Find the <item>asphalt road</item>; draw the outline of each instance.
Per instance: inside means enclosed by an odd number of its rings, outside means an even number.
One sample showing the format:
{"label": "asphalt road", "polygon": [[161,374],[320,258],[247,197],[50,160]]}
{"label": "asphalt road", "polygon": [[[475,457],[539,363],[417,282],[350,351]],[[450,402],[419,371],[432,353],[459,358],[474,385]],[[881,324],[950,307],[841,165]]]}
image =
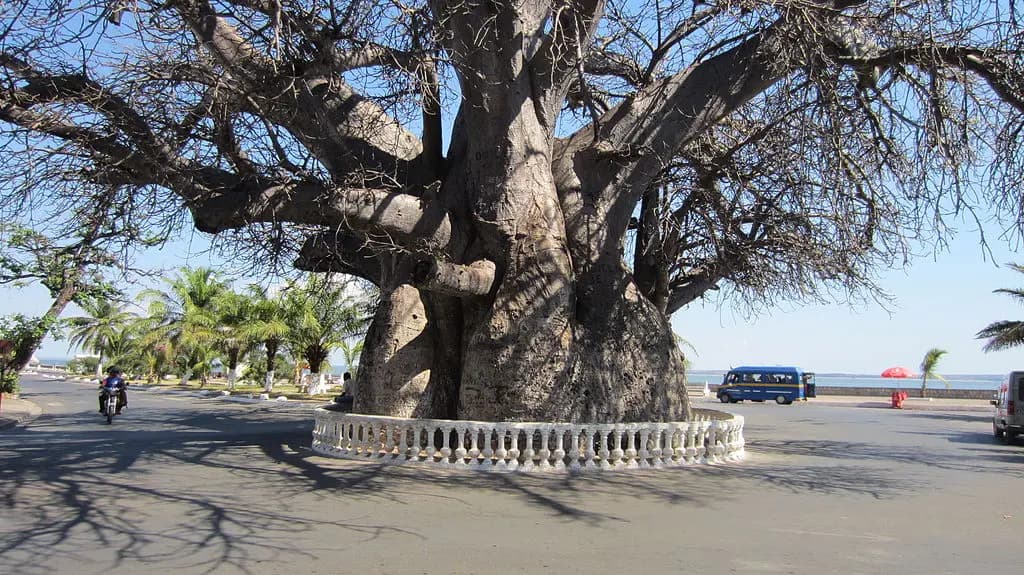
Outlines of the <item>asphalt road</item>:
{"label": "asphalt road", "polygon": [[322,458],[309,451],[311,418],[307,407],[239,404],[132,391],[129,411],[109,427],[96,411],[95,391],[89,385],[23,380],[23,397],[42,406],[43,414],[27,426],[0,432],[0,573],[537,573],[929,573],[1019,573],[1024,535],[1024,446],[993,442],[988,418],[981,413],[919,412],[812,405],[739,404],[723,407],[747,416],[748,457],[743,463],[639,473],[599,474],[576,477],[448,473]]}

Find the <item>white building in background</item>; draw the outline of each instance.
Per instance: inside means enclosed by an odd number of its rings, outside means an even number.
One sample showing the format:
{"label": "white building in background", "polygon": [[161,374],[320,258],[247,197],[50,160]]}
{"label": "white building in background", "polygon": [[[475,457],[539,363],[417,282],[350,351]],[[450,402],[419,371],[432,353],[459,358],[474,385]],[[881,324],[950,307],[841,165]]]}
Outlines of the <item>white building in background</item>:
{"label": "white building in background", "polygon": [[[220,358],[215,358],[210,363],[210,369],[209,374],[211,377],[222,378],[227,378],[228,376],[229,369]],[[236,376],[240,376],[248,366],[248,363],[243,362],[239,362],[236,368]]]}
{"label": "white building in background", "polygon": [[227,370],[222,361],[218,357],[210,362],[210,377],[226,377]]}

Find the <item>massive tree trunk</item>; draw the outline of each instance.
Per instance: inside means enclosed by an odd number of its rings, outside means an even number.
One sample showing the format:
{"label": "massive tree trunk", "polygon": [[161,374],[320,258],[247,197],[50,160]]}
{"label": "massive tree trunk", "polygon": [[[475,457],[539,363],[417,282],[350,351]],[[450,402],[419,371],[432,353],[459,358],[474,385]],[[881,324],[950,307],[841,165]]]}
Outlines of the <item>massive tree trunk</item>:
{"label": "massive tree trunk", "polygon": [[449,415],[431,409],[432,393],[428,393],[433,373],[434,348],[432,330],[428,325],[425,308],[418,290],[410,285],[403,284],[383,292],[380,304],[366,336],[360,363],[359,377],[353,391],[355,412],[410,417],[442,417]]}
{"label": "massive tree trunk", "polygon": [[[384,287],[385,295],[366,340],[355,406],[357,412],[423,417],[453,417],[476,420],[577,421],[681,420],[689,417],[682,360],[665,316],[639,293],[622,261],[622,237],[596,247],[584,228],[602,224],[583,218],[568,222],[553,167],[556,141],[537,84],[524,58],[503,61],[500,46],[472,46],[481,40],[473,28],[473,15],[454,14],[451,52],[465,55],[463,91],[465,102],[450,160],[450,176],[442,188],[448,200],[448,212],[466,218],[452,230],[466,239],[448,246],[449,256],[462,264],[428,266],[430,272],[411,275],[422,291],[399,281],[398,287]],[[496,34],[537,35],[543,14],[524,11],[498,14]],[[439,302],[453,294],[461,296],[461,314]]]}

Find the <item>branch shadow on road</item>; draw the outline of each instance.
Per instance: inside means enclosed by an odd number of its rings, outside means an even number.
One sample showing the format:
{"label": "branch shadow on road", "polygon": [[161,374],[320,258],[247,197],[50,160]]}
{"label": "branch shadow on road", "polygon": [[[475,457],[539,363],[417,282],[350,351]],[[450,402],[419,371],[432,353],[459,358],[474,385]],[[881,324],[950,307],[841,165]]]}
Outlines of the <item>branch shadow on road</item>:
{"label": "branch shadow on road", "polygon": [[[934,451],[917,444],[883,444],[815,439],[775,439],[756,441],[755,449],[770,454],[855,462],[877,462],[885,465],[910,464],[921,466],[926,469],[976,473],[991,473],[1024,479],[1024,469],[1008,469],[989,456],[971,455],[971,450],[958,450],[955,455],[947,451]],[[977,445],[992,444],[991,437],[980,433],[952,430],[944,433],[915,432],[901,432],[916,435],[936,435],[947,438],[950,442]],[[866,470],[864,465],[857,465],[858,469]]]}
{"label": "branch shadow on road", "polygon": [[929,419],[950,422],[978,423],[991,422],[992,416],[990,412],[938,412],[908,411],[907,414],[914,418]]}
{"label": "branch shadow on road", "polygon": [[[77,562],[104,545],[115,551],[114,567],[142,565],[209,573],[228,571],[251,572],[253,565],[277,565],[280,570],[326,549],[295,545],[296,539],[327,530],[335,540],[356,544],[387,535],[422,540],[425,535],[392,527],[370,515],[348,517],[346,503],[354,501],[414,506],[428,499],[471,508],[480,497],[500,498],[541,511],[552,521],[602,526],[628,522],[601,502],[620,499],[686,508],[715,505],[749,489],[830,495],[845,494],[883,498],[897,494],[900,487],[885,469],[864,469],[856,460],[913,455],[878,454],[863,444],[814,441],[757,442],[757,451],[777,457],[724,466],[702,466],[645,473],[604,473],[575,476],[541,476],[437,471],[320,457],[310,449],[312,422],[308,412],[207,404],[201,409],[186,405],[176,409],[129,409],[128,415],[107,427],[95,412],[55,416],[44,414],[27,428],[0,437],[0,497],[11,520],[0,524],[0,572],[31,574],[52,571],[47,561]],[[820,458],[851,460],[851,464],[820,463]]]}
{"label": "branch shadow on road", "polygon": [[[308,412],[246,407],[209,405],[200,410],[193,407],[149,409],[132,407],[110,427],[95,411],[57,415],[44,413],[29,426],[0,436],[0,496],[6,516],[0,527],[0,572],[26,574],[54,572],[53,565],[75,563],[86,557],[114,560],[107,568],[133,569],[139,565],[205,573],[252,572],[252,565],[278,565],[282,571],[297,560],[313,559],[319,550],[295,543],[305,535],[329,530],[338,541],[363,542],[387,535],[422,540],[424,535],[391,526],[370,516],[345,517],[345,500],[414,505],[425,499],[438,499],[452,505],[472,507],[471,499],[482,492],[512,499],[517,504],[543,509],[553,520],[598,525],[626,520],[594,504],[595,495],[617,493],[673,504],[700,505],[703,497],[693,485],[644,477],[537,477],[476,473],[452,473],[323,458],[310,449],[312,425]],[[310,513],[309,505],[326,511]]]}
{"label": "branch shadow on road", "polygon": [[[197,414],[193,408],[174,410],[132,410],[107,427],[95,412],[56,416],[43,413],[29,427],[0,436],[0,500],[5,508],[0,527],[0,572],[26,574],[54,572],[53,564],[75,564],[88,557],[114,558],[108,569],[140,564],[207,573],[231,570],[249,573],[251,565],[279,563],[282,570],[294,561],[313,557],[316,551],[295,546],[295,538],[324,528],[346,534],[353,540],[371,539],[390,532],[415,538],[420,536],[365,518],[350,520],[322,516],[314,518],[295,513],[282,501],[310,488],[298,469],[283,464],[283,453],[309,442],[311,423],[299,415],[225,409]],[[327,493],[361,492],[377,471],[366,468],[319,481]],[[269,460],[261,455],[277,453]]]}

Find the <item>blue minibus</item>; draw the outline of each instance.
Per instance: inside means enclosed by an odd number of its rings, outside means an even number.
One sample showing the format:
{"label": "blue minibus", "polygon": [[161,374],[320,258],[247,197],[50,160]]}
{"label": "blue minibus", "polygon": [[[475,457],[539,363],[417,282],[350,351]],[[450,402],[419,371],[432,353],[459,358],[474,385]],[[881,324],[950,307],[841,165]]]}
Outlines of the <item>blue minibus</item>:
{"label": "blue minibus", "polygon": [[724,375],[723,380],[717,391],[717,396],[722,403],[733,403],[745,400],[761,402],[771,398],[780,404],[790,404],[794,401],[816,397],[814,373],[806,372],[796,367],[772,366],[742,366],[730,370]]}

